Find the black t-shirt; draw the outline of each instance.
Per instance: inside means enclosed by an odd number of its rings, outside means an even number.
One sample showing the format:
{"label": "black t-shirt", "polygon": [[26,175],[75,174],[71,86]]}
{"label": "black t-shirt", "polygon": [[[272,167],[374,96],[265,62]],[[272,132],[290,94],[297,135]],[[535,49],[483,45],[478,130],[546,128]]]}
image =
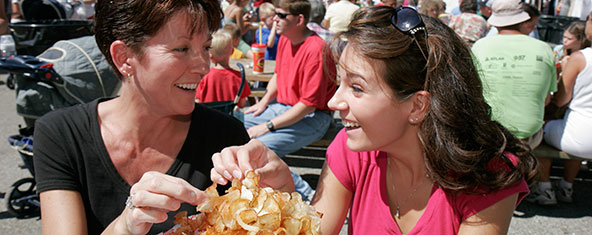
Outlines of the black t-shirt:
{"label": "black t-shirt", "polygon": [[[48,114],[36,121],[34,139],[34,162],[38,192],[61,189],[78,191],[81,195],[85,207],[89,234],[99,234],[123,211],[131,186],[119,175],[108,154],[103,142],[98,121],[97,105],[105,99],[89,103],[55,111]],[[199,189],[203,190],[212,184],[209,177],[210,170],[213,166],[211,159],[212,155],[227,146],[247,144],[249,138],[241,122],[225,114],[208,108],[200,104],[196,104],[192,117],[189,132],[179,154],[166,174],[176,176],[185,180]],[[174,215],[179,211],[187,211],[190,215],[195,213],[195,207],[184,203],[178,211],[169,213],[169,219],[164,223],[153,225],[150,234],[166,231],[173,226]]]}

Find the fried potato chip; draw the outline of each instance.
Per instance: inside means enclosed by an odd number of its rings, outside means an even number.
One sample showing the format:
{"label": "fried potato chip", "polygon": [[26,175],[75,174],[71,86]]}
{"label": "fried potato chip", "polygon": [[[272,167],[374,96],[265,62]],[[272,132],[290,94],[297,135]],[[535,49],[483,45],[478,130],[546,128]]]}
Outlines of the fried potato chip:
{"label": "fried potato chip", "polygon": [[204,191],[210,198],[195,208],[201,213],[188,219],[186,212],[180,212],[175,217],[175,224],[180,226],[172,234],[176,235],[187,234],[234,234],[259,235],[272,234],[277,235],[320,234],[321,213],[317,212],[312,206],[302,201],[300,194],[294,193],[279,192],[268,187],[264,188],[259,188],[259,176],[250,170],[242,181],[236,179],[232,181],[232,187],[226,191],[225,195],[219,196],[216,190],[217,185],[215,183]]}

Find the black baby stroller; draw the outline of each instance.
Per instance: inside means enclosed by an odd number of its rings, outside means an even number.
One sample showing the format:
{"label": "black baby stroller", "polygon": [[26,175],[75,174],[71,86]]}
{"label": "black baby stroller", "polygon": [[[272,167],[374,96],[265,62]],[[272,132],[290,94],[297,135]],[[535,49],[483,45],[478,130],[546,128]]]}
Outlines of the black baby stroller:
{"label": "black baby stroller", "polygon": [[[27,55],[36,56],[50,47],[56,42],[60,40],[66,40],[94,34],[92,28],[93,22],[89,20],[68,20],[68,9],[73,7],[68,4],[61,4],[55,0],[24,0],[20,2],[20,9],[25,21],[18,22],[9,24],[10,33],[15,43],[16,55]],[[16,79],[14,74],[10,73],[5,84],[13,90]]]}
{"label": "black baby stroller", "polygon": [[[68,5],[63,5],[54,0],[22,0],[21,5],[21,11],[26,21],[9,24],[10,32],[14,40],[17,55],[0,58],[0,69],[10,73],[7,85],[12,85],[16,90],[17,113],[24,118],[27,127],[19,130],[19,134],[8,137],[9,144],[15,148],[23,160],[23,165],[34,177],[33,157],[33,141],[32,137],[34,120],[50,111],[57,109],[91,101],[97,98],[112,96],[116,93],[119,87],[119,81],[97,46],[93,36],[92,21],[84,20],[68,20]],[[38,210],[39,202],[37,197],[33,178],[25,178],[14,183],[7,198],[7,208],[10,213],[18,217],[24,217],[32,214]]]}
{"label": "black baby stroller", "polygon": [[[17,113],[23,117],[28,127],[20,130],[18,135],[8,137],[9,144],[15,148],[25,163],[23,167],[28,169],[34,177],[34,170],[32,158],[33,143],[32,134],[35,119],[50,111],[57,109],[88,102],[100,97],[108,97],[116,95],[120,82],[99,50],[92,35],[80,38],[58,42],[37,57],[26,55],[18,55],[0,58],[0,70],[5,70],[14,74],[16,79],[16,93]],[[38,211],[39,203],[33,178],[26,178],[15,182],[12,186],[6,202],[8,210],[11,214],[17,217],[24,217],[33,215]]]}
{"label": "black baby stroller", "polygon": [[[33,177],[28,177],[19,180],[12,184],[11,187],[6,196],[6,207],[8,212],[12,215],[18,218],[22,218],[28,216],[34,216],[39,214],[39,209],[40,205],[39,198],[36,192],[36,183]],[[31,137],[32,133],[30,128],[24,128],[20,130],[20,134],[11,136],[8,139],[9,144],[18,152],[24,164],[19,167],[26,169],[34,176],[33,159],[33,141]]]}
{"label": "black baby stroller", "polygon": [[118,90],[120,82],[98,48],[93,35],[58,42],[38,56],[19,55],[0,59],[0,69],[8,71],[14,74],[16,79],[16,91],[17,113],[24,118],[27,126],[33,126],[34,120],[48,112],[57,109],[88,102],[100,97],[110,97],[115,95]]}
{"label": "black baby stroller", "polygon": [[238,91],[233,101],[223,101],[211,102],[203,103],[207,106],[211,108],[222,112],[231,116],[233,116],[242,121],[242,113],[238,112],[238,107],[237,105],[240,100],[241,95],[246,85],[246,80],[244,67],[241,63],[237,63],[241,76],[241,83]]}

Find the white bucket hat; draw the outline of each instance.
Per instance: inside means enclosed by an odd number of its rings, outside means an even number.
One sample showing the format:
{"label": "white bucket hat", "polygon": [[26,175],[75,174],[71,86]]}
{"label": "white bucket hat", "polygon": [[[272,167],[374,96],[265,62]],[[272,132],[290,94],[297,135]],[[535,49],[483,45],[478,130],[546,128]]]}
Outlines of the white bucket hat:
{"label": "white bucket hat", "polygon": [[492,16],[488,19],[488,23],[492,25],[497,27],[501,27],[513,25],[529,20],[530,16],[522,8],[522,2],[519,0],[495,0],[492,5]]}

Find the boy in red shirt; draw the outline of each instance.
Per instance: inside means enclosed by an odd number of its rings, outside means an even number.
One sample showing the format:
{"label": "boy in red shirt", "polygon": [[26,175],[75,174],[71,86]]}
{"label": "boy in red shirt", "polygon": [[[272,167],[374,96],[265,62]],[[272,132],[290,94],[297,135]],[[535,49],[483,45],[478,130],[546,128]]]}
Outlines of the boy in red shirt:
{"label": "boy in red shirt", "polygon": [[[240,87],[241,81],[241,76],[239,71],[232,69],[229,65],[229,58],[233,51],[232,36],[227,32],[223,30],[220,30],[213,34],[212,43],[210,51],[210,59],[214,66],[210,70],[210,72],[203,77],[198,86],[196,92],[196,102],[232,101],[236,96]],[[244,107],[246,104],[246,98],[251,92],[248,85],[245,85],[245,87],[240,97],[241,97],[238,103],[238,107]]]}

